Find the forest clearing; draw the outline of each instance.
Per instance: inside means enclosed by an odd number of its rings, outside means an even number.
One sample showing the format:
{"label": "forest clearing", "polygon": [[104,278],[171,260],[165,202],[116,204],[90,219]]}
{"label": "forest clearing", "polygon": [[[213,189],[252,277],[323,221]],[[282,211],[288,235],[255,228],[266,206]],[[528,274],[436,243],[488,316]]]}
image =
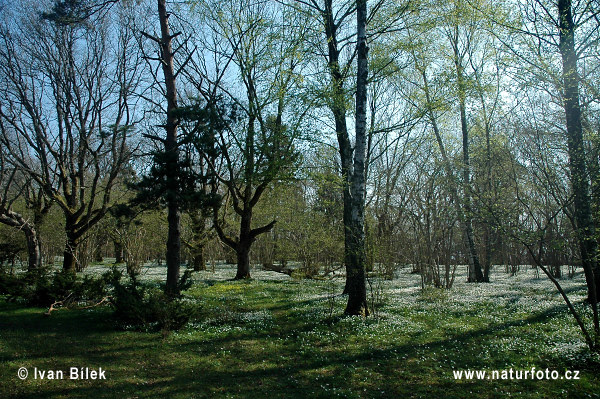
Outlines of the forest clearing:
{"label": "forest clearing", "polygon": [[[598,356],[590,354],[563,302],[546,278],[536,276],[534,270],[524,267],[514,276],[498,272],[494,284],[467,284],[462,272],[452,290],[420,289],[420,276],[410,273],[410,268],[399,269],[393,281],[373,281],[373,318],[340,318],[336,311],[344,300],[339,293],[344,284],[341,278],[326,281],[295,279],[277,272],[254,270],[254,280],[233,281],[234,266],[218,264],[215,272],[205,271],[195,275],[193,288],[184,293],[184,298],[202,309],[200,317],[180,330],[164,335],[160,332],[116,331],[105,307],[83,310],[57,310],[49,317],[42,315],[48,309],[23,307],[4,303],[0,307],[1,367],[0,397],[9,398],[152,398],[157,397],[180,398],[378,398],[389,397],[422,398],[442,397],[447,398],[596,398],[600,387]],[[106,370],[106,381],[35,380],[15,378],[18,367],[68,371],[67,365],[79,367],[87,366]],[[529,370],[558,370],[560,379],[486,380],[455,380],[453,370]],[[561,282],[576,300],[583,300],[582,277],[580,273]],[[152,284],[164,273],[164,267],[153,266],[146,269],[143,278]],[[565,370],[578,370],[580,379],[569,381],[561,379]],[[107,266],[90,266],[97,272]]]}
{"label": "forest clearing", "polygon": [[0,0],[0,397],[29,398],[213,398],[373,398],[599,398],[600,389],[600,0]]}

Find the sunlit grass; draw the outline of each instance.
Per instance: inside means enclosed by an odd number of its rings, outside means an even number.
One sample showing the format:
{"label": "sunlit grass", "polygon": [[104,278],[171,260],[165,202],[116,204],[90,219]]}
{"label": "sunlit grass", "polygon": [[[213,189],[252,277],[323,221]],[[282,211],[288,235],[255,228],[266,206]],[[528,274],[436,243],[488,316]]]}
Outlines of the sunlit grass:
{"label": "sunlit grass", "polygon": [[[340,318],[346,298],[340,295],[343,280],[327,281],[296,280],[273,272],[255,271],[251,281],[231,281],[233,269],[221,266],[214,272],[196,273],[194,285],[185,295],[201,309],[201,317],[179,331],[167,335],[115,330],[107,307],[88,310],[60,310],[47,317],[42,315],[44,309],[28,309],[2,301],[0,308],[1,397],[70,398],[78,397],[163,398],[331,398],[397,397],[418,398],[486,398],[501,397],[528,398],[575,398],[600,397],[599,358],[588,354],[577,327],[550,283],[526,270],[512,278],[496,270],[491,284],[466,284],[460,275],[453,290],[420,289],[420,277],[402,269],[395,280],[382,282],[382,292],[369,292],[370,297],[383,298],[374,318]],[[526,369],[581,370],[579,381],[455,381],[452,371],[466,369]],[[107,381],[54,381],[16,378],[18,367],[68,371],[69,367],[101,367],[106,370]],[[585,295],[583,277],[579,274],[572,280],[561,280],[576,302],[580,303]],[[144,279],[157,279],[165,269],[155,267],[145,273]]]}

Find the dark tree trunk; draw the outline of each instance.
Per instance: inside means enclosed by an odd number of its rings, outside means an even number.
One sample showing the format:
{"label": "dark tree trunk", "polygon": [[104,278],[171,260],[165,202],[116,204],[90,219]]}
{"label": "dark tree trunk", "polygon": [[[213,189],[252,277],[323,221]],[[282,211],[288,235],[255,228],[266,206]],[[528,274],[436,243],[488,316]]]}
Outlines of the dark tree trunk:
{"label": "dark tree trunk", "polygon": [[235,279],[246,279],[250,278],[250,251],[252,244],[260,234],[266,233],[272,230],[277,221],[274,221],[264,226],[252,229],[251,227],[252,219],[252,207],[245,204],[243,209],[239,209],[238,213],[241,217],[239,239],[234,239],[227,236],[223,230],[218,220],[218,210],[216,207],[213,211],[214,222],[213,224],[218,235],[222,242],[235,251],[237,259],[237,270]]}
{"label": "dark tree trunk", "polygon": [[243,279],[250,279],[250,247],[249,243],[240,243],[236,251],[237,257],[237,270],[235,278],[236,280]]}
{"label": "dark tree trunk", "polygon": [[237,263],[237,270],[235,279],[246,279],[250,278],[250,248],[253,241],[251,228],[252,212],[246,208],[244,213],[241,216],[240,231],[239,240],[236,247]]}
{"label": "dark tree trunk", "polygon": [[119,241],[114,241],[114,245],[115,263],[123,263],[125,262],[124,255],[124,248],[121,242]]}
{"label": "dark tree trunk", "polygon": [[352,210],[353,204],[351,190],[353,170],[352,156],[353,151],[348,132],[346,118],[344,79],[339,62],[339,52],[337,40],[337,26],[334,20],[332,0],[325,0],[324,22],[328,48],[328,65],[332,83],[334,98],[330,107],[334,118],[339,151],[341,162],[341,173],[343,180],[343,213],[344,235],[344,261],[346,269],[346,284],[342,294],[349,294],[350,284],[348,277],[351,273],[352,264],[355,259],[353,255],[353,233],[354,227],[352,223]]}
{"label": "dark tree trunk", "polygon": [[71,215],[66,215],[65,225],[66,240],[63,258],[63,270],[75,273],[78,267],[77,254],[77,249],[79,242],[79,236],[76,232],[75,226],[76,222]]}
{"label": "dark tree trunk", "polygon": [[42,265],[42,258],[41,243],[37,234],[36,229],[29,227],[23,229],[24,233],[26,237],[28,252],[28,271],[32,271],[41,267]]}
{"label": "dark tree trunk", "polygon": [[[494,203],[492,197],[484,199],[487,203],[486,214],[484,220],[484,227],[483,238],[485,255],[484,259],[483,276],[483,282],[490,282],[490,271],[492,263],[492,253],[493,249],[492,242],[492,231],[493,219],[491,214],[491,210]],[[485,126],[486,150],[486,185],[487,195],[491,196],[493,191],[492,180],[492,162],[490,136],[490,125],[486,115]],[[485,113],[485,103],[482,97],[482,104]]]}
{"label": "dark tree trunk", "polygon": [[563,103],[565,111],[567,130],[567,139],[569,158],[569,167],[571,175],[574,198],[574,210],[578,233],[578,239],[588,290],[588,300],[595,304],[600,296],[600,273],[596,259],[597,245],[592,217],[588,177],[585,154],[579,97],[579,80],[577,68],[577,57],[574,41],[575,27],[573,19],[571,0],[558,0],[558,6],[560,29],[560,40],[559,47],[562,59],[563,95]]}
{"label": "dark tree trunk", "polygon": [[454,59],[457,77],[460,117],[462,137],[463,161],[463,197],[464,219],[465,231],[468,250],[469,267],[468,282],[483,282],[484,278],[474,238],[472,219],[471,191],[470,166],[469,141],[469,134],[466,115],[466,85],[464,81],[464,74],[463,67],[458,48],[458,43],[454,43]]}
{"label": "dark tree trunk", "polygon": [[352,239],[349,246],[351,250],[348,257],[348,263],[345,289],[348,295],[348,300],[344,314],[355,315],[369,316],[369,311],[367,302],[366,287],[366,280],[365,263],[366,257],[364,237],[364,225],[358,222],[354,227],[352,233]]}
{"label": "dark tree trunk", "polygon": [[161,61],[165,87],[165,95],[167,102],[167,118],[164,127],[166,131],[165,148],[166,163],[167,209],[168,232],[166,253],[167,277],[165,290],[168,295],[175,296],[179,294],[180,257],[181,243],[180,216],[180,208],[178,196],[179,189],[178,184],[178,170],[179,152],[177,140],[177,130],[179,122],[174,113],[176,111],[178,98],[177,94],[174,67],[172,41],[173,37],[170,32],[168,19],[169,15],[166,9],[166,0],[158,0],[158,12],[161,31]]}
{"label": "dark tree trunk", "polygon": [[466,117],[464,93],[461,93],[459,104],[460,108],[463,155],[463,199],[465,232],[468,246],[469,266],[468,282],[483,282],[484,280],[474,238],[472,219],[471,191],[470,172],[469,145],[469,137]]}
{"label": "dark tree trunk", "polygon": [[[323,16],[328,49],[328,66],[331,77],[334,98],[330,107],[334,118],[339,151],[341,162],[341,173],[343,180],[343,213],[344,235],[344,261],[346,268],[346,274],[349,275],[348,267],[351,261],[351,249],[350,251],[352,230],[351,221],[352,198],[350,193],[352,170],[352,146],[350,142],[347,128],[346,115],[344,81],[340,68],[339,61],[339,51],[337,41],[337,26],[334,20],[332,0],[325,0],[325,12]],[[343,293],[347,295],[349,287],[347,278],[346,283]]]}
{"label": "dark tree trunk", "polygon": [[343,213],[344,235],[344,262],[346,270],[346,277],[345,286],[342,293],[344,295],[349,293],[349,283],[348,276],[350,272],[349,268],[353,261],[352,254],[352,234],[353,230],[352,221],[352,198],[350,194],[350,182],[345,182],[343,183],[348,186],[343,188]]}
{"label": "dark tree trunk", "polygon": [[[20,214],[0,206],[0,223],[16,228],[23,231],[26,237],[28,253],[28,270],[31,271],[42,266],[42,258],[41,243],[36,228],[37,224],[33,225],[29,222]],[[36,220],[41,222],[41,216],[40,218],[36,218]]]}
{"label": "dark tree trunk", "polygon": [[63,257],[63,270],[75,273],[77,269],[76,246],[76,244],[74,240],[67,238],[67,243],[66,241]]}
{"label": "dark tree trunk", "polygon": [[189,213],[193,232],[191,242],[187,243],[191,259],[191,264],[194,271],[206,270],[204,251],[205,244],[208,240],[208,235],[206,227],[206,215],[201,211],[193,211]]}
{"label": "dark tree trunk", "polygon": [[366,296],[366,280],[365,265],[366,261],[364,213],[366,190],[366,145],[367,141],[366,122],[366,112],[368,67],[366,39],[367,0],[357,0],[357,75],[355,144],[351,191],[352,200],[351,219],[350,261],[347,267],[346,287],[348,295],[348,302],[344,313],[350,315],[362,315],[367,316],[369,313]]}
{"label": "dark tree trunk", "polygon": [[167,273],[166,292],[170,295],[174,296],[179,294],[180,261],[180,252],[181,246],[180,235],[180,213],[177,201],[172,201],[168,207],[168,215],[167,219],[169,227],[168,232],[166,257]]}
{"label": "dark tree trunk", "polygon": [[[483,266],[483,282],[490,283],[490,269],[492,265],[492,253],[493,249],[492,242],[492,228],[493,220],[490,213],[493,205],[493,200],[486,198],[487,206],[486,213],[483,222],[483,247],[484,251]],[[490,145],[490,129],[486,120],[485,135],[485,176],[486,180],[485,185],[487,191],[487,195],[491,196],[493,191],[492,182],[492,157]]]}
{"label": "dark tree trunk", "polygon": [[191,260],[192,266],[194,271],[201,271],[206,270],[206,264],[204,254],[204,244],[196,244],[196,245],[191,254]]}
{"label": "dark tree trunk", "polygon": [[562,277],[562,271],[560,265],[552,265],[549,270],[552,276],[557,279]]}
{"label": "dark tree trunk", "polygon": [[[421,71],[423,79],[429,117],[440,151],[446,174],[449,180],[449,189],[452,200],[455,205],[457,216],[463,228],[463,237],[465,245],[468,251],[469,271],[469,282],[471,271],[476,270],[471,265],[475,251],[475,244],[472,231],[472,225],[466,214],[466,210],[461,205],[458,190],[458,185],[453,172],[450,160],[448,157],[434,112],[433,103],[430,95],[426,70]],[[461,116],[461,128],[463,118]],[[464,120],[466,127],[466,116]],[[468,134],[467,136],[467,144],[468,142]]]}
{"label": "dark tree trunk", "polygon": [[492,239],[491,228],[489,224],[491,222],[487,221],[485,223],[483,235],[484,247],[485,252],[484,255],[483,280],[485,282],[490,282],[489,278],[492,260],[492,249],[493,251],[492,243]]}

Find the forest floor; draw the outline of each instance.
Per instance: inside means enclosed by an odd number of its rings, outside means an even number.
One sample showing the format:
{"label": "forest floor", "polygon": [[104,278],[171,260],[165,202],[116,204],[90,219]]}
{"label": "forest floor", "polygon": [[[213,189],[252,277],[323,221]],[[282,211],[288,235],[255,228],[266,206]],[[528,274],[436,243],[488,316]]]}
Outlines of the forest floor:
{"label": "forest floor", "polygon": [[[522,270],[515,276],[508,276],[501,267],[493,270],[490,284],[468,284],[460,273],[452,290],[421,289],[419,276],[403,268],[392,281],[373,281],[369,290],[370,299],[376,306],[372,316],[367,318],[341,318],[346,298],[339,295],[343,281],[296,280],[279,273],[256,270],[249,281],[230,281],[235,272],[231,266],[218,266],[216,271],[195,273],[195,285],[185,294],[187,299],[201,308],[201,318],[178,331],[167,334],[115,330],[110,308],[55,311],[49,317],[42,314],[48,309],[30,308],[0,300],[0,398],[335,398],[600,398],[600,358],[588,353],[578,328],[550,281],[543,277],[537,278],[532,270]],[[453,373],[470,370],[529,371],[533,369],[557,371],[558,380],[518,379],[456,380]],[[577,274],[573,279],[563,278],[561,282],[581,311],[585,294],[583,275]],[[69,380],[69,367],[105,370],[105,380]],[[63,370],[64,380],[34,379],[35,368],[39,371]],[[165,267],[145,268],[144,279],[156,279],[165,273]],[[16,376],[20,367],[26,367],[30,375],[23,381]],[[578,380],[563,379],[566,370],[578,372]]]}

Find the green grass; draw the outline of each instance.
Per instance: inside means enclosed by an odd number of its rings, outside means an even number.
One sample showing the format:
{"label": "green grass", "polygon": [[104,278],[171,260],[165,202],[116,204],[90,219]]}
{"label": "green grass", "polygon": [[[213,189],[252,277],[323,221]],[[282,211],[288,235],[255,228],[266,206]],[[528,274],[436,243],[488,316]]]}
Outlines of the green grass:
{"label": "green grass", "polygon": [[[204,272],[186,296],[201,308],[201,318],[179,331],[168,334],[116,331],[108,308],[56,311],[49,317],[42,314],[46,309],[25,307],[0,300],[0,398],[372,398],[588,398],[600,397],[599,361],[584,349],[576,327],[561,301],[547,282],[526,277],[509,278],[498,272],[497,283],[476,285],[460,283],[450,292],[418,288],[418,276],[402,273],[398,280],[384,283],[375,318],[341,318],[345,297],[331,295],[341,289],[340,283],[275,279],[242,281],[227,281],[226,273],[214,274]],[[452,370],[532,369],[580,370],[580,381],[514,380],[456,381]],[[106,381],[72,381],[68,379],[68,367],[85,367],[106,369]],[[30,377],[34,367],[40,370],[65,370],[65,380],[37,380]],[[564,280],[576,299],[584,295],[580,280]],[[16,375],[20,367],[29,368],[30,378],[21,381]]]}

